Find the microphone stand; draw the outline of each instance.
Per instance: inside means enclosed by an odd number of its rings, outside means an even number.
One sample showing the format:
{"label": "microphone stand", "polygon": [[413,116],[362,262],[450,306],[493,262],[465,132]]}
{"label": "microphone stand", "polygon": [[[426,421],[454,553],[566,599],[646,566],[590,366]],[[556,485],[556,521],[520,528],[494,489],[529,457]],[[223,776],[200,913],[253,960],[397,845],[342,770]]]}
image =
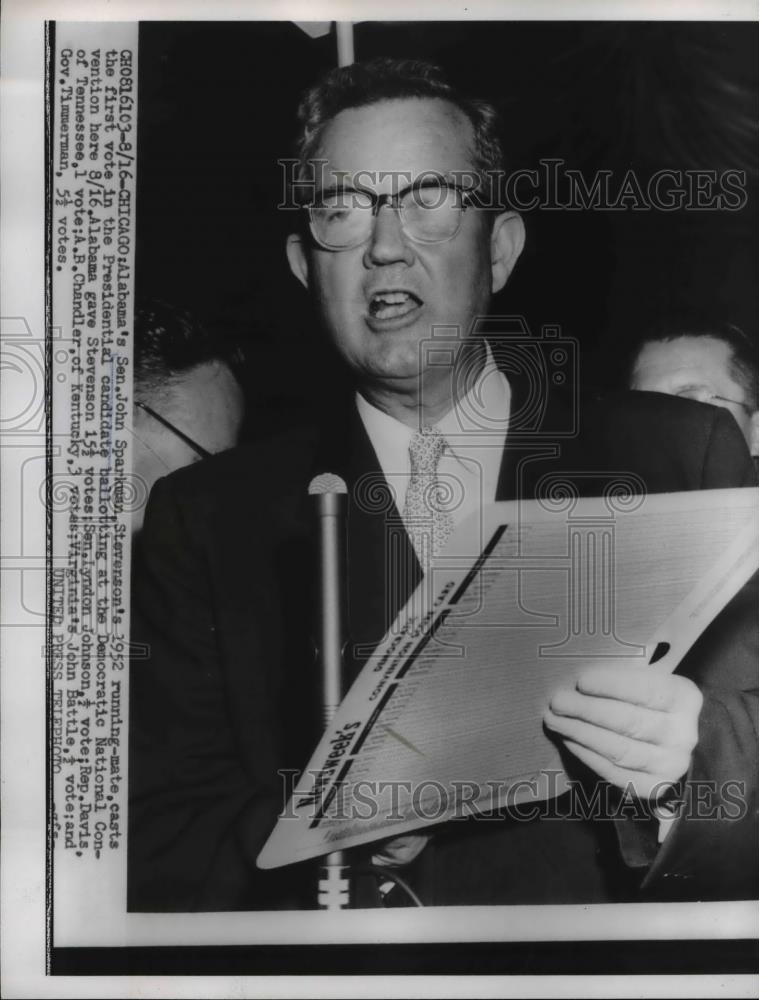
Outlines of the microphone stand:
{"label": "microphone stand", "polygon": [[[340,477],[330,474],[316,476],[309,486],[309,494],[314,495],[317,520],[317,549],[319,612],[317,636],[318,657],[320,672],[322,721],[325,729],[330,725],[341,702],[343,690],[343,651],[346,635],[345,585],[346,573],[346,544],[345,531],[347,507],[347,486]],[[320,909],[335,910],[348,908],[350,904],[350,889],[349,868],[345,852],[336,850],[321,860],[318,884],[318,904]]]}

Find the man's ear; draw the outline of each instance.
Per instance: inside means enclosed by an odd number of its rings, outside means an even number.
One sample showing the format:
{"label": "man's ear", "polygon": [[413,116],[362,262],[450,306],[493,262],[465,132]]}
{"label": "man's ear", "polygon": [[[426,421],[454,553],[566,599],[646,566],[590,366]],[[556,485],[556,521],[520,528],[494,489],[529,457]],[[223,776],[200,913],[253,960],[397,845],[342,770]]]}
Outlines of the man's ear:
{"label": "man's ear", "polygon": [[752,414],[750,421],[749,449],[752,456],[759,457],[759,409]]}
{"label": "man's ear", "polygon": [[290,234],[287,239],[286,244],[286,251],[290,269],[297,279],[302,283],[305,288],[309,288],[309,273],[308,258],[306,248],[304,244],[304,238],[299,234]]}
{"label": "man's ear", "polygon": [[523,248],[525,240],[525,231],[523,221],[520,215],[515,212],[504,212],[497,216],[492,229],[491,240],[492,293],[496,293],[504,286]]}

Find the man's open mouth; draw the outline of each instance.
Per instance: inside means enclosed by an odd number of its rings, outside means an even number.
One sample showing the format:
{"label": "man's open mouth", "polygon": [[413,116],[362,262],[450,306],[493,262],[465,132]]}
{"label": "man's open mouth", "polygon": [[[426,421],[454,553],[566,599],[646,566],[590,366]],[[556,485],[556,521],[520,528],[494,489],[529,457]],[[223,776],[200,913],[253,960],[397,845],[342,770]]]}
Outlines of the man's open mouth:
{"label": "man's open mouth", "polygon": [[402,317],[418,309],[422,304],[422,300],[413,293],[406,291],[381,291],[373,294],[369,301],[369,314],[373,319],[386,320]]}

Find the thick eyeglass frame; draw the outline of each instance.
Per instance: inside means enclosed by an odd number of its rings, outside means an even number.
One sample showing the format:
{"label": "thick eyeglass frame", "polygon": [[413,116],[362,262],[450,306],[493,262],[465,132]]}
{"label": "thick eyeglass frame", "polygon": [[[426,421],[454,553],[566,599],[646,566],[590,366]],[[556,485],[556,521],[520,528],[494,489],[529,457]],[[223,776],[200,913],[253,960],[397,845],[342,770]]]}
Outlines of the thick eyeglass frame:
{"label": "thick eyeglass frame", "polygon": [[[402,231],[413,242],[426,245],[433,245],[448,242],[456,236],[460,229],[465,211],[473,205],[477,207],[475,196],[476,188],[464,186],[441,177],[435,179],[423,178],[393,194],[386,193],[380,194],[364,188],[351,188],[339,189],[346,194],[359,194],[367,196],[371,202],[365,211],[370,212],[369,218],[376,220],[380,209],[386,205],[397,212]],[[461,199],[456,228],[451,234],[439,239],[423,239],[410,233],[404,221],[404,206],[402,202],[410,194],[428,188],[448,189],[460,195]],[[311,236],[320,247],[331,252],[339,252],[356,248],[371,240],[375,222],[370,226],[367,235],[358,241],[349,244],[337,246],[326,243],[318,237],[313,212],[321,206],[312,203],[303,207],[308,215]],[[337,192],[328,191],[329,194]]]}
{"label": "thick eyeglass frame", "polygon": [[699,392],[699,390],[686,389],[679,392],[676,395],[682,398],[686,398],[705,403],[711,403],[712,400],[717,400],[739,406],[744,409],[749,416],[754,412],[747,403],[709,392],[697,396],[688,394]]}
{"label": "thick eyeglass frame", "polygon": [[147,413],[192,449],[197,454],[203,459],[211,457],[212,453],[199,444],[169,421],[146,404],[137,400],[135,405]]}

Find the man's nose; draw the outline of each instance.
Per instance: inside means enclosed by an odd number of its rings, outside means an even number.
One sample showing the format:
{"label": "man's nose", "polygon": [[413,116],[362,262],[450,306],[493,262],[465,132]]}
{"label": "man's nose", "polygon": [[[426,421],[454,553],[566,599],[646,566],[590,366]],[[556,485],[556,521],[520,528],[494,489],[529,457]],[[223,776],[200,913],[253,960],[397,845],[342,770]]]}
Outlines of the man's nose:
{"label": "man's nose", "polygon": [[374,221],[372,236],[366,247],[364,261],[366,266],[399,262],[403,262],[410,265],[413,261],[414,255],[413,249],[401,226],[400,217],[398,211],[388,204],[379,206]]}

